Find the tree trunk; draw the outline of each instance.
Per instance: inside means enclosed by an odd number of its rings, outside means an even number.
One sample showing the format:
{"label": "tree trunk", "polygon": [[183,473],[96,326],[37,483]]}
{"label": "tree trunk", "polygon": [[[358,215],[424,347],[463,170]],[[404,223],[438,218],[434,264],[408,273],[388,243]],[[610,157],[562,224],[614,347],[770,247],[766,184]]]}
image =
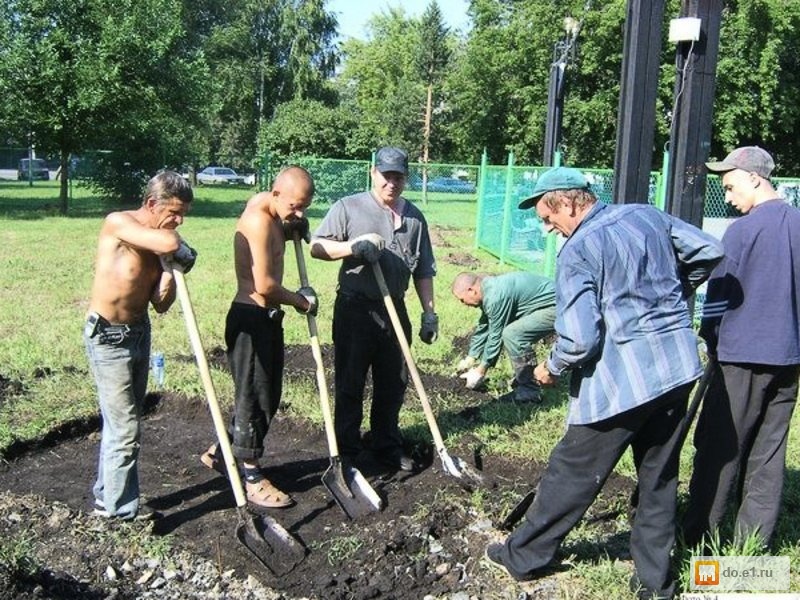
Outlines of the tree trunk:
{"label": "tree trunk", "polygon": [[424,119],[423,144],[423,160],[422,183],[423,203],[427,205],[427,191],[428,169],[429,151],[431,127],[432,105],[432,90],[433,86],[430,82],[427,87],[427,92],[426,107]]}

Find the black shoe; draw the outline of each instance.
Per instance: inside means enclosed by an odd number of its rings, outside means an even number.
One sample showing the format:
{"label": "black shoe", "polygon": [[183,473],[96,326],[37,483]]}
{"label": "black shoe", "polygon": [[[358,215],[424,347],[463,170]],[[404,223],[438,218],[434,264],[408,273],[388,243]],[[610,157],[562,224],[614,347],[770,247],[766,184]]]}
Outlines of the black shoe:
{"label": "black shoe", "polygon": [[495,570],[504,574],[514,580],[522,582],[534,580],[545,573],[534,574],[527,576],[519,577],[511,573],[508,568],[503,562],[501,557],[504,543],[490,543],[486,548],[484,555],[487,564]]}
{"label": "black shoe", "polygon": [[414,472],[417,468],[415,461],[410,457],[402,453],[400,454],[384,455],[376,454],[376,458],[382,465],[395,470],[400,470],[406,472]]}
{"label": "black shoe", "polygon": [[497,571],[501,572],[512,579],[516,579],[509,571],[502,561],[500,555],[503,544],[501,543],[490,543],[485,550],[484,557],[486,560],[488,565]]}

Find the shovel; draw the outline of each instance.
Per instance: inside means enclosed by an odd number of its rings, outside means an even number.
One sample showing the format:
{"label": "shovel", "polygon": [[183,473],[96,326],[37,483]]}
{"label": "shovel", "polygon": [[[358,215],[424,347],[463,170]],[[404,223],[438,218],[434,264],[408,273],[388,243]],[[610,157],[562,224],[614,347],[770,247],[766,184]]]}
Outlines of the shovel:
{"label": "shovel", "polygon": [[[380,511],[382,504],[381,499],[357,468],[343,465],[339,453],[332,417],[319,340],[316,320],[313,315],[307,315],[307,319],[312,351],[316,366],[316,374],[321,406],[330,456],[330,465],[321,478],[323,483],[338,505],[349,518],[354,519],[367,514]],[[295,233],[294,245],[301,285],[308,286],[308,280],[302,245]]]}
{"label": "shovel", "polygon": [[372,265],[375,277],[404,356],[423,408],[428,425],[434,439],[435,446],[443,467],[444,472],[459,479],[463,487],[470,491],[483,483],[482,475],[461,459],[450,455],[446,449],[432,409],[414,360],[397,312],[391,297],[379,263],[375,261]]}
{"label": "shovel", "polygon": [[[716,360],[709,358],[701,378],[698,383],[690,404],[680,426],[679,441],[675,447],[676,451],[680,452],[689,430],[714,374]],[[536,490],[528,492],[509,513],[499,526],[501,530],[511,531],[523,516],[534,501]],[[631,496],[631,505],[634,510],[638,502],[638,483]]]}
{"label": "shovel", "polygon": [[295,568],[306,556],[306,548],[274,519],[265,515],[255,516],[248,511],[243,486],[235,461],[200,337],[196,320],[183,273],[176,268],[174,272],[177,291],[186,322],[188,332],[207,398],[214,425],[235,499],[239,520],[236,531],[237,538],[273,573],[277,576],[285,575]]}

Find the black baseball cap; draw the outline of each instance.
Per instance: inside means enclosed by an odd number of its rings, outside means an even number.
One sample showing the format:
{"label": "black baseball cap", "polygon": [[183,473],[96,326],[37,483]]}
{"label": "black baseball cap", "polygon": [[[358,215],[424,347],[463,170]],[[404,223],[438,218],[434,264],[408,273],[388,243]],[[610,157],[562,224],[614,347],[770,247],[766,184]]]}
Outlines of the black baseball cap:
{"label": "black baseball cap", "polygon": [[387,172],[398,172],[408,175],[408,154],[402,149],[394,147],[383,147],[376,152],[375,168],[382,173]]}

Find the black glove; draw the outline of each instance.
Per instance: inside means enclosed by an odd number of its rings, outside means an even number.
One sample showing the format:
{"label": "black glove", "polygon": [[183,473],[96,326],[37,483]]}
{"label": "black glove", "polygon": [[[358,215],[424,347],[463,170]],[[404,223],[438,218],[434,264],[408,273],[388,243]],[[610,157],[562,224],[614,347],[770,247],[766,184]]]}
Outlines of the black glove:
{"label": "black glove", "polygon": [[296,232],[299,238],[303,240],[307,243],[310,243],[311,237],[308,219],[305,217],[297,218],[287,221],[283,221],[283,228],[286,240],[294,240]]}
{"label": "black glove", "polygon": [[175,251],[170,259],[174,268],[176,267],[185,274],[189,272],[193,267],[195,263],[197,255],[196,251],[188,245],[185,241],[181,240],[178,250]]}
{"label": "black glove", "polygon": [[371,233],[359,236],[353,239],[350,246],[352,255],[355,258],[366,262],[373,263],[377,262],[385,245],[385,240],[379,234]]}
{"label": "black glove", "polygon": [[308,309],[306,310],[296,307],[297,312],[313,316],[316,316],[318,308],[318,298],[314,289],[309,286],[303,286],[297,290],[297,293],[302,296],[308,301],[309,305]]}
{"label": "black glove", "polygon": [[421,315],[421,325],[419,333],[419,337],[424,343],[429,344],[433,343],[438,337],[438,317],[435,313],[427,312],[423,312]]}

